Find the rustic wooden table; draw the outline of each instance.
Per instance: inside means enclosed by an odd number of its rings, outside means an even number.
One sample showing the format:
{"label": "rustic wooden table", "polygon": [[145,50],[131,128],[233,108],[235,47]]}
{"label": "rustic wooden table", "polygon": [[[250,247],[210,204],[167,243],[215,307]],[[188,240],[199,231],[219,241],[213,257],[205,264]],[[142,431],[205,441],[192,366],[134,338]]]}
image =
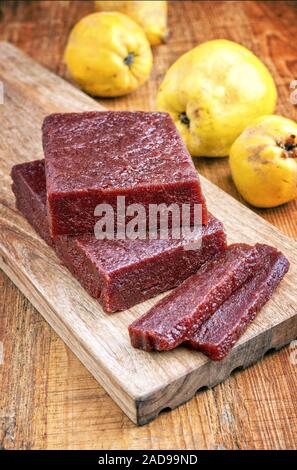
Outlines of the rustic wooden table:
{"label": "rustic wooden table", "polygon": [[[279,352],[270,354],[252,368],[234,374],[222,384],[211,390],[200,393],[188,403],[169,413],[165,413],[149,425],[140,428],[135,426],[113,402],[26,299],[4,274],[0,272],[0,339],[10,360],[0,366],[0,448],[11,449],[248,449],[297,449],[297,352],[292,345]],[[296,109],[290,102],[290,82],[297,77],[297,51],[296,34],[297,2],[177,1],[171,3],[169,13],[171,35],[169,43],[154,49],[154,70],[149,82],[133,94],[124,98],[101,101],[109,109],[154,109],[156,91],[166,69],[182,53],[200,42],[215,38],[228,38],[239,42],[250,48],[268,65],[277,83],[279,95],[278,113],[297,119]],[[93,2],[77,1],[34,1],[28,2],[0,1],[0,39],[9,41],[21,48],[36,60],[62,76],[67,76],[62,56],[69,31],[78,19],[93,11]],[[200,172],[233,196],[240,199],[231,179],[227,159],[200,159],[195,162]],[[278,209],[256,211],[291,237],[297,237],[297,200]]]}

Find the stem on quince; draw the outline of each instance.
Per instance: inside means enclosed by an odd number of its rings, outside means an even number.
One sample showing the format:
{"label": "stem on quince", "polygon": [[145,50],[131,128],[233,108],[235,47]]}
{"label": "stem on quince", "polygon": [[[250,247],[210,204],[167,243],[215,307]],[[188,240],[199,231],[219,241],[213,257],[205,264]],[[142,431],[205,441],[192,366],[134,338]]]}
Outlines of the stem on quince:
{"label": "stem on quince", "polygon": [[133,64],[135,57],[135,56],[134,52],[129,52],[127,56],[125,57],[124,62],[126,65],[131,66]]}
{"label": "stem on quince", "polygon": [[287,137],[284,143],[282,142],[278,142],[278,145],[285,151],[284,154],[285,157],[293,158],[297,158],[297,148],[296,135],[292,134],[288,137]]}
{"label": "stem on quince", "polygon": [[182,124],[183,124],[189,127],[190,123],[190,121],[186,113],[187,112],[182,112],[181,114],[180,112],[179,118]]}

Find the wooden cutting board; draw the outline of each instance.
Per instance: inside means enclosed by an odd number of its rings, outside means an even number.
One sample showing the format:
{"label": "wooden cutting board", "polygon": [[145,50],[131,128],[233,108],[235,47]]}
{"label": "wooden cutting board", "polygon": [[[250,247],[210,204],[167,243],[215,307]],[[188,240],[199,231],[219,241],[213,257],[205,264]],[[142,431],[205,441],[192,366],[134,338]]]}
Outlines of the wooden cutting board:
{"label": "wooden cutting board", "polygon": [[13,164],[42,158],[41,137],[40,129],[43,118],[50,112],[98,110],[103,109],[97,102],[34,62],[14,47],[6,43],[0,43],[0,78],[4,86],[4,104],[0,106],[0,266],[9,276],[129,417],[137,424],[144,424],[153,419],[165,408],[173,408],[189,399],[202,387],[211,387],[225,379],[235,369],[248,366],[262,357],[269,349],[281,347],[297,337],[297,315],[295,282],[297,278],[297,244],[254,213],[205,179],[201,178],[209,208],[225,225],[229,242],[241,241],[250,243],[261,242],[270,243],[283,251],[291,262],[291,268],[275,294],[225,360],[218,363],[210,361],[203,354],[181,347],[175,351],[159,353],[147,353],[133,349],[130,345],[127,329],[129,323],[151,307],[161,296],[139,305],[127,311],[108,316],[59,262],[53,251],[39,237],[15,208],[9,173]]}

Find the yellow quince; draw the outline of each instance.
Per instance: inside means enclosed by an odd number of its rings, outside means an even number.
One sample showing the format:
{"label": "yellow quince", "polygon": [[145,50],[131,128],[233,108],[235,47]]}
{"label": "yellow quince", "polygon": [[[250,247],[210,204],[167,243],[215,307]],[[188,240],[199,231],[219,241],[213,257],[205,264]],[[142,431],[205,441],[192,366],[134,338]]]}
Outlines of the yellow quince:
{"label": "yellow quince", "polygon": [[91,95],[105,97],[112,97],[124,95],[133,91],[146,81],[149,76],[152,66],[152,54],[150,46],[142,28],[126,15],[116,12],[103,12],[101,13],[94,13],[83,18],[76,24],[70,34],[65,52],[65,60],[71,76],[78,83],[82,89]]}
{"label": "yellow quince", "polygon": [[154,46],[161,44],[162,42],[166,42],[168,36],[167,21],[167,1],[159,1],[155,0],[151,1],[141,0],[129,0],[127,1],[95,1],[95,6],[98,11],[118,11],[129,16],[143,28],[151,45]]}
{"label": "yellow quince", "polygon": [[229,160],[234,183],[245,200],[256,207],[269,208],[285,203],[297,197],[297,124],[293,121],[277,115],[259,117],[237,138],[231,148]]}
{"label": "yellow quince", "polygon": [[167,111],[172,117],[191,155],[198,157],[223,157],[228,155],[232,144],[248,124],[261,115],[273,113],[276,103],[276,89],[273,79],[265,65],[250,51],[244,47],[231,41],[219,39],[206,42],[185,53],[169,68],[160,87],[157,98],[157,108],[162,111]]}

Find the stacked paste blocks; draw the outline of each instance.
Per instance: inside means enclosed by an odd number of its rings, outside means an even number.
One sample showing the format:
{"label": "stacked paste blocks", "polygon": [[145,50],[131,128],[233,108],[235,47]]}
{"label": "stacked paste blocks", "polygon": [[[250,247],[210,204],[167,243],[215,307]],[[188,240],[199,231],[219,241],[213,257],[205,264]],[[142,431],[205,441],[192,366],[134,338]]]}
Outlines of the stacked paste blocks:
{"label": "stacked paste blocks", "polygon": [[113,204],[115,195],[125,194],[129,202],[136,201],[146,203],[194,202],[202,204],[203,221],[206,222],[207,212],[196,171],[171,120],[166,114],[160,113],[92,112],[79,114],[54,114],[45,119],[43,130],[43,138],[46,160],[16,165],[12,171],[13,186],[17,207],[46,241],[54,247],[59,257],[90,294],[99,300],[107,313],[125,309],[178,285],[209,259],[226,248],[226,238],[222,224],[211,214],[198,240],[189,240],[200,243],[200,247],[195,249],[185,249],[189,242],[183,238],[176,240],[170,235],[169,240],[97,240],[93,234],[95,219],[93,215],[95,205],[103,201]]}
{"label": "stacked paste blocks", "polygon": [[158,240],[96,240],[95,235],[88,234],[77,236],[59,236],[54,239],[50,235],[47,217],[46,200],[46,182],[44,168],[44,161],[35,161],[14,166],[12,172],[13,188],[16,198],[17,207],[46,242],[55,247],[58,256],[89,293],[100,301],[105,311],[112,312],[125,309],[176,286],[193,273],[206,261],[219,252],[226,249],[226,238],[222,224],[210,214],[208,225],[202,228],[201,247],[194,250],[185,250],[189,240],[180,239]]}
{"label": "stacked paste blocks", "polygon": [[[214,360],[220,360],[224,358],[270,297],[289,268],[289,262],[279,251],[266,245],[226,244],[226,237],[222,223],[208,213],[195,167],[170,117],[164,113],[124,112],[89,112],[49,115],[43,123],[43,142],[45,159],[16,165],[12,169],[13,190],[17,207],[46,242],[53,247],[64,264],[90,294],[100,302],[104,310],[109,313],[127,309],[138,303],[177,287],[128,328],[133,347],[147,350],[170,350],[183,343],[204,353]],[[189,239],[181,235],[177,240],[171,228],[166,239],[117,239],[117,196],[125,196],[125,206],[136,203],[141,204],[145,211],[146,228],[150,227],[148,218],[150,204],[169,206],[174,203],[180,210],[183,204],[190,204],[192,225],[195,203],[202,207],[202,233],[193,232]],[[111,207],[115,217],[113,239],[96,239],[94,232],[96,222],[95,207],[102,203]],[[126,225],[130,218],[121,222]]]}

